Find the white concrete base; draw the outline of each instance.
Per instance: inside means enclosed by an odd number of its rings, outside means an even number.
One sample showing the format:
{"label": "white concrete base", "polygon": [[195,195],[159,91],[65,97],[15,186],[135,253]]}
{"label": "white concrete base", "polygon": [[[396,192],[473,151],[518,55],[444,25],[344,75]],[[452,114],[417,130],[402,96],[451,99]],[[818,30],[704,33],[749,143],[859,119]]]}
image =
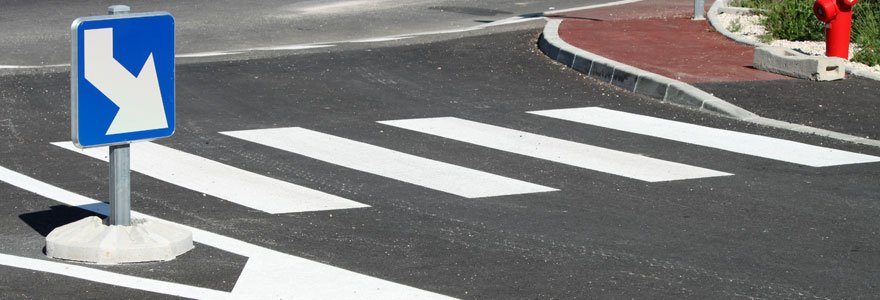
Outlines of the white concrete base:
{"label": "white concrete base", "polygon": [[53,258],[102,264],[114,264],[171,260],[193,248],[192,233],[184,229],[165,222],[147,219],[132,219],[132,226],[110,226],[103,224],[102,219],[92,216],[54,229],[46,238],[46,255]]}
{"label": "white concrete base", "polygon": [[845,75],[845,60],[834,57],[819,57],[807,56],[797,52],[785,48],[765,46],[755,49],[754,58],[754,67],[758,69],[799,78],[821,81],[827,81],[844,79]]}

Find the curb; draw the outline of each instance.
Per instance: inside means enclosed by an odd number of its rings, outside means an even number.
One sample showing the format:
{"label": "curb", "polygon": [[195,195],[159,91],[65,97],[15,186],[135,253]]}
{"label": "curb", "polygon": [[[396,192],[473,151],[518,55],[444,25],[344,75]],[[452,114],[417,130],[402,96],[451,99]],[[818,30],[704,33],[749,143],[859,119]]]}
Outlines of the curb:
{"label": "curb", "polygon": [[[712,28],[726,37],[739,43],[750,45],[756,47],[769,46],[768,44],[760,42],[755,42],[744,39],[719,25],[718,14],[727,10],[749,10],[747,9],[727,6],[730,0],[717,0],[712,5],[707,13],[707,18]],[[880,81],[880,75],[861,70],[853,70],[848,68],[846,72],[850,74],[874,80]]]}
{"label": "curb", "polygon": [[[769,127],[816,135],[871,146],[880,147],[880,141],[798,124],[762,117],[688,84],[597,55],[569,44],[559,37],[558,30],[562,20],[558,19],[549,19],[538,41],[538,48],[547,56],[577,71],[597,80],[608,83],[628,91],[667,103],[712,114]],[[712,7],[717,14],[717,4],[726,0],[718,0]],[[710,19],[715,16],[708,14]]]}
{"label": "curb", "polygon": [[547,24],[538,42],[539,49],[549,57],[590,77],[619,87],[625,90],[665,102],[731,118],[740,119],[757,118],[757,115],[714,96],[691,85],[599,56],[569,44],[559,37],[558,30],[562,20],[550,19]]}

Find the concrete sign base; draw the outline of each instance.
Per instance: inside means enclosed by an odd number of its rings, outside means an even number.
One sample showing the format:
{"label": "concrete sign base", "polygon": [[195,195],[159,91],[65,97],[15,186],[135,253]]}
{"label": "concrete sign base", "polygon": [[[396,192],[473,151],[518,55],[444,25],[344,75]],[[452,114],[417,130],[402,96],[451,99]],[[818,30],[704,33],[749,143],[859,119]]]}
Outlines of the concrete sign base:
{"label": "concrete sign base", "polygon": [[171,260],[193,248],[192,234],[184,229],[164,222],[145,219],[133,219],[130,226],[105,225],[101,219],[93,216],[65,225],[54,230],[46,237],[46,252],[48,256],[53,258],[110,265],[115,264]]}

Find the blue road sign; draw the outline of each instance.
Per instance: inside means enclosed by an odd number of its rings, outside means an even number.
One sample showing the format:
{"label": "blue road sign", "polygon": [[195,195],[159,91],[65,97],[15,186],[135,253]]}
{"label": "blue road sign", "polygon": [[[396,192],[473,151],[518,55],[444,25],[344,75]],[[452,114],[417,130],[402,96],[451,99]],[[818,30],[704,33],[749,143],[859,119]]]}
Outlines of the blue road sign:
{"label": "blue road sign", "polygon": [[71,99],[71,120],[72,140],[80,148],[123,144],[135,141],[150,140],[171,136],[175,129],[174,18],[165,12],[88,17],[76,19],[72,25]]}

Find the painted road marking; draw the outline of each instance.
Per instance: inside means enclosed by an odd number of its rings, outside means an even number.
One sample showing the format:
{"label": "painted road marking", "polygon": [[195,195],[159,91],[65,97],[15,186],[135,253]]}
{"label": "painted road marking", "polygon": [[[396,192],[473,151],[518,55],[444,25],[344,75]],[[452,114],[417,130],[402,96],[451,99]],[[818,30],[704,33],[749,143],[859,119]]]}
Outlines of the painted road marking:
{"label": "painted road marking", "polygon": [[475,198],[517,194],[556,191],[555,189],[476,170],[416,156],[298,127],[221,132],[223,134],[353,169],[386,177],[468,198]]}
{"label": "painted road marking", "polygon": [[[243,170],[198,156],[149,142],[131,143],[131,169],[148,176],[179,186],[255,209],[274,214],[370,207],[364,204],[276,179]],[[106,161],[108,160],[108,149],[103,147],[82,150],[77,148],[71,142],[57,142],[52,144],[75,152]]]}
{"label": "painted road marking", "polygon": [[[132,211],[132,218],[147,218],[177,225],[192,231],[193,241],[249,258],[231,293],[232,299],[286,299],[290,298],[307,299],[451,299],[445,296],[372,277],[276,251],[228,237]],[[0,166],[0,180],[9,184],[67,205],[74,206],[106,216],[109,210],[107,204],[57,187]],[[108,272],[83,274],[80,269],[70,271],[51,267],[61,275],[170,295],[197,295],[204,292],[206,296],[214,295],[211,290],[179,284],[150,281],[151,286],[131,281],[131,276]],[[15,259],[0,259],[0,264],[29,269],[39,268]],[[213,297],[194,297],[212,299]],[[129,283],[133,286],[124,285]]]}
{"label": "painted road marking", "polygon": [[[296,50],[329,47],[334,47],[338,44],[372,42],[378,42],[433,35],[476,31],[498,26],[507,25],[535,20],[548,19],[546,16],[572,11],[579,11],[639,2],[645,0],[623,0],[607,3],[583,6],[564,9],[547,11],[535,17],[512,17],[469,27],[399,34],[399,35],[373,37],[369,38],[362,38],[351,40],[342,40],[323,43],[293,44],[251,48],[220,50],[179,54],[175,56],[179,58],[221,56],[259,51]],[[69,67],[71,64],[55,64],[53,65],[0,65],[0,69],[34,69],[58,67]]]}
{"label": "painted road marking", "polygon": [[379,123],[469,143],[500,150],[602,172],[650,182],[656,182],[733,175],[727,173],[643,156],[564,140],[476,122],[452,117],[381,121]]}
{"label": "painted road marking", "polygon": [[534,111],[529,113],[560,119],[676,141],[719,149],[749,155],[815,167],[820,167],[860,163],[879,162],[880,157],[861,154],[817,146],[786,140],[739,132],[708,127],[596,107]]}
{"label": "painted road marking", "polygon": [[3,254],[0,254],[0,265],[61,275],[105,284],[176,296],[197,299],[219,299],[230,298],[231,294],[227,292],[175,283],[144,278],[116,273],[70,264]]}

